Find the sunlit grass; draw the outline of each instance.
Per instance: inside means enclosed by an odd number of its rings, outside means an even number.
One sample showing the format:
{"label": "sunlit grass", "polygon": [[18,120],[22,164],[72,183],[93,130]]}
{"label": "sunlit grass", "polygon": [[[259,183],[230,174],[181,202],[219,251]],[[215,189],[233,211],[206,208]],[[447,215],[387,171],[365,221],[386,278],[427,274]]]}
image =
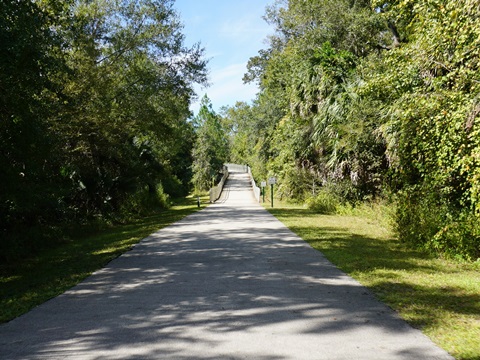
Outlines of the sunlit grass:
{"label": "sunlit grass", "polygon": [[277,201],[275,208],[265,207],[274,215],[313,247],[325,254],[328,259],[370,289],[376,296],[394,309],[413,326],[420,329],[435,342],[458,359],[467,360],[480,360],[480,263],[458,263],[432,257],[424,253],[407,248],[395,238],[383,216],[377,216],[367,209],[344,212],[351,215],[317,215],[301,206],[285,204]]}
{"label": "sunlit grass", "polygon": [[[95,271],[128,250],[141,239],[158,230],[198,210],[196,198],[191,197],[181,201],[178,205],[152,216],[142,218],[125,225],[118,225],[95,231],[87,229],[75,236],[72,240],[53,249],[43,251],[36,256],[6,265],[0,265],[0,322],[8,321],[26,312],[49,299],[62,293],[78,283]],[[201,208],[206,207],[207,198],[203,196]]]}

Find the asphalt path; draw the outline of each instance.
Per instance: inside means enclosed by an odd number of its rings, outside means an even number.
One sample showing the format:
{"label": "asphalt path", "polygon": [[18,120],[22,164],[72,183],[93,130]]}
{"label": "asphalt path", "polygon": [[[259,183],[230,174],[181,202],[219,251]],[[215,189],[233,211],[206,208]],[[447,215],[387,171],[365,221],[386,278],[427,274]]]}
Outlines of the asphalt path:
{"label": "asphalt path", "polygon": [[453,359],[419,331],[409,326],[389,308],[380,302],[365,288],[334,266],[255,202],[246,174],[232,173],[219,202],[145,238],[130,251],[119,257],[75,287],[18,318],[0,326],[0,359],[89,359],[250,359],[261,360],[306,359],[359,359],[372,360],[405,359],[440,360]]}

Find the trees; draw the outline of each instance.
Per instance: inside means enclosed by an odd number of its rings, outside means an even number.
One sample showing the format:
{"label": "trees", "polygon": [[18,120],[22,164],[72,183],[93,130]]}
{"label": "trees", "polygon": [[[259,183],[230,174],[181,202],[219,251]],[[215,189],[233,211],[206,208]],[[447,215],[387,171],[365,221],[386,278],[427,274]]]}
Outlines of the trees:
{"label": "trees", "polygon": [[[49,14],[46,1],[44,9],[38,2],[26,1],[0,2],[0,165],[1,169],[0,176],[0,251],[3,253],[21,248],[24,244],[22,237],[17,237],[13,234],[24,229],[39,227],[56,219],[57,199],[64,195],[66,185],[59,174],[59,162],[60,154],[56,151],[59,141],[56,133],[49,127],[57,112],[61,112],[61,85],[58,74],[62,74],[68,71],[62,52],[65,40],[52,29],[62,26],[62,17],[65,13],[64,3],[56,4],[57,14]],[[16,240],[10,242],[9,237]]]}
{"label": "trees", "polygon": [[122,2],[112,0],[78,1],[44,1],[1,2],[1,73],[0,78],[1,104],[1,164],[6,173],[0,180],[2,187],[0,207],[2,219],[8,219],[2,226],[3,233],[9,235],[35,225],[41,226],[42,230],[75,220],[79,222],[98,217],[116,219],[141,210],[165,191],[173,195],[184,193],[190,182],[189,150],[193,141],[193,131],[187,120],[190,115],[188,107],[194,94],[193,83],[206,83],[206,62],[203,58],[203,49],[198,45],[188,48],[183,45],[182,27],[170,0],[142,0]]}
{"label": "trees", "polygon": [[244,81],[259,81],[261,92],[251,110],[254,125],[265,121],[257,115],[262,109],[276,107],[269,120],[269,137],[260,136],[250,142],[263,141],[264,168],[278,176],[280,194],[302,200],[312,184],[327,185],[345,201],[356,201],[390,192],[398,203],[397,229],[401,239],[437,251],[475,259],[480,256],[479,217],[478,181],[479,177],[477,119],[479,112],[478,77],[480,36],[478,22],[480,8],[475,1],[397,1],[291,0],[277,3],[267,10],[266,19],[276,26],[277,32],[270,39],[269,47],[250,60]]}
{"label": "trees", "polygon": [[[275,132],[269,140],[271,152],[270,170],[280,178],[280,193],[302,199],[315,182],[319,185],[329,182],[343,182],[349,180],[361,197],[379,192],[378,175],[385,172],[384,147],[382,139],[374,136],[366,136],[368,129],[360,135],[361,129],[374,127],[368,113],[357,116],[366,109],[360,105],[358,93],[360,82],[356,75],[356,67],[371,54],[376,52],[388,40],[385,36],[386,27],[376,12],[372,10],[367,2],[355,2],[335,0],[290,1],[283,6],[271,7],[267,13],[266,19],[277,26],[277,34],[271,38],[269,49],[261,51],[260,56],[251,59],[245,81],[259,80],[262,90],[259,99],[281,99],[275,101],[279,115],[275,120]],[[370,175],[373,168],[379,173],[374,176]]]}
{"label": "trees", "polygon": [[180,24],[173,10],[171,1],[139,1],[131,2],[96,1],[92,2],[78,2],[74,8],[75,27],[68,33],[72,46],[69,50],[69,61],[75,73],[67,90],[77,112],[68,123],[62,122],[58,124],[59,131],[67,136],[69,140],[65,149],[70,177],[80,186],[80,190],[71,195],[72,200],[81,211],[94,212],[108,212],[119,208],[130,196],[147,191],[153,194],[162,181],[171,177],[177,171],[172,161],[183,147],[183,134],[189,114],[188,105],[193,93],[191,82],[204,82],[206,78],[205,63],[202,59],[202,50],[197,45],[190,49],[184,47]]}
{"label": "trees", "polygon": [[431,0],[418,4],[409,1],[391,5],[385,15],[397,14],[399,21],[408,25],[409,35],[405,43],[388,57],[404,68],[410,69],[402,79],[397,75],[393,84],[398,85],[400,81],[411,84],[400,92],[390,107],[393,115],[387,123],[395,129],[394,136],[399,140],[396,148],[398,179],[400,183],[398,223],[398,231],[403,240],[438,251],[474,259],[480,257],[480,230],[478,226],[479,207],[478,196],[478,162],[474,159],[479,149],[477,125],[479,91],[478,84],[480,28],[477,23],[480,12],[478,4],[469,0],[458,2],[440,2]]}
{"label": "trees", "polygon": [[192,180],[197,190],[202,191],[207,190],[213,186],[218,175],[222,171],[223,165],[229,159],[229,147],[225,129],[222,124],[221,117],[214,112],[211,102],[206,94],[201,101],[201,105],[198,113],[194,120],[194,124],[196,131],[196,139],[192,150],[193,164],[192,168],[193,172],[193,176]]}

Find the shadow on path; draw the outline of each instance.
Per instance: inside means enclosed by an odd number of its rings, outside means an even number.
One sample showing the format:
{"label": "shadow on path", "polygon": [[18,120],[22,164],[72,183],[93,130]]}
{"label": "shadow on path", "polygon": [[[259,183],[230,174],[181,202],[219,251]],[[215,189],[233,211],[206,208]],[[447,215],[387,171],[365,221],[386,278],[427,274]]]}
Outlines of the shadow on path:
{"label": "shadow on path", "polygon": [[147,237],[133,249],[67,292],[9,323],[0,326],[0,358],[6,359],[262,359],[452,359],[447,353],[432,344],[430,340],[398,318],[394,312],[379,302],[363,287],[339,270],[256,203],[250,191],[246,174],[232,173],[221,201]]}

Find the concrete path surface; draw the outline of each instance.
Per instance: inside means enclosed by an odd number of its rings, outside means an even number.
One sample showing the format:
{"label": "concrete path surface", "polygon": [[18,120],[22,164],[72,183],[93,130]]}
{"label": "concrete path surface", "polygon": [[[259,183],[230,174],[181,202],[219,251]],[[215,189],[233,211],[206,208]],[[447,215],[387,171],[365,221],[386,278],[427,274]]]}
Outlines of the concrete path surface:
{"label": "concrete path surface", "polygon": [[301,240],[254,201],[246,174],[232,173],[221,201],[147,237],[129,252],[118,258],[74,288],[36,308],[27,314],[0,326],[0,359],[92,359],[241,359],[270,360],[297,359],[382,359],[453,359],[420,332],[410,327],[386,306],[376,300],[370,292],[328,262],[323,255]]}

